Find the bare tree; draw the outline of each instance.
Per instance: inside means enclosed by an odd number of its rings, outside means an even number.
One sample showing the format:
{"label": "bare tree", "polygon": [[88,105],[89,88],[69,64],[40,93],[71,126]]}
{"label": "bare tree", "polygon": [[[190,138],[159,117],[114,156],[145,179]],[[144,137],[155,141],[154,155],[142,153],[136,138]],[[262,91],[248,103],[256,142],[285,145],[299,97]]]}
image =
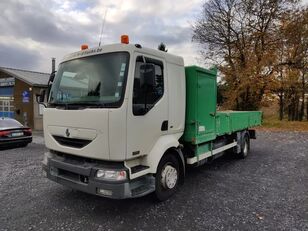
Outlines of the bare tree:
{"label": "bare tree", "polygon": [[193,40],[203,45],[205,59],[211,60],[218,64],[226,85],[227,100],[226,104],[230,107],[236,109],[252,110],[259,108],[265,93],[271,89],[271,85],[275,82],[274,78],[277,60],[277,48],[280,17],[290,6],[292,1],[284,0],[248,0],[244,1],[236,0],[210,0],[203,5],[202,14],[193,27]]}

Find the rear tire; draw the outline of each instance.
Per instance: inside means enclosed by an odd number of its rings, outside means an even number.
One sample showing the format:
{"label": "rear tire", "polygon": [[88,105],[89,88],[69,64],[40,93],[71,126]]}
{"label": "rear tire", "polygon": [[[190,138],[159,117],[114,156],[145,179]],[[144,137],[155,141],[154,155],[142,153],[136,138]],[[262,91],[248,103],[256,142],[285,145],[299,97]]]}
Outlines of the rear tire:
{"label": "rear tire", "polygon": [[177,158],[173,155],[169,154],[166,154],[161,160],[158,166],[156,175],[155,180],[155,196],[158,201],[164,201],[176,193],[180,180],[180,175],[181,177],[180,171],[179,162]]}
{"label": "rear tire", "polygon": [[247,157],[250,151],[250,140],[248,135],[245,135],[243,140],[242,143],[241,148],[241,152],[239,153],[239,157],[243,159]]}

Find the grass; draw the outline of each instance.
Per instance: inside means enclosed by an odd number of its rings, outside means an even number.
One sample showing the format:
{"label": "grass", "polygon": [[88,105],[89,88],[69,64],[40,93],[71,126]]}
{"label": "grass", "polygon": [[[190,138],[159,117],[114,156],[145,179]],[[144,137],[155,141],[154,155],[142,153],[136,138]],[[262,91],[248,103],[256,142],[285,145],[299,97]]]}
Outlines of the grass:
{"label": "grass", "polygon": [[256,129],[260,130],[279,131],[301,131],[308,132],[308,122],[307,120],[301,121],[289,121],[285,119],[281,121],[276,117],[278,116],[265,116],[263,119],[263,121],[262,126],[261,126]]}

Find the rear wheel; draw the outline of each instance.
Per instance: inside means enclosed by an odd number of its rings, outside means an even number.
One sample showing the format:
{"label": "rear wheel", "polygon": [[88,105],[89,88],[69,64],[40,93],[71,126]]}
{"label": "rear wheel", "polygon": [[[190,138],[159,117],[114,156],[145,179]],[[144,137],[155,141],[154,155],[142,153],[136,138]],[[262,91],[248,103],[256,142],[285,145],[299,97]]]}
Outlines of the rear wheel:
{"label": "rear wheel", "polygon": [[180,173],[179,162],[177,158],[173,155],[169,154],[166,154],[161,160],[158,166],[156,176],[155,183],[156,189],[155,194],[156,198],[160,201],[162,201],[166,200],[174,194],[177,190],[181,174]]}
{"label": "rear wheel", "polygon": [[243,139],[243,141],[241,147],[241,152],[239,154],[240,158],[246,158],[248,156],[250,149],[250,140],[248,135],[245,135]]}

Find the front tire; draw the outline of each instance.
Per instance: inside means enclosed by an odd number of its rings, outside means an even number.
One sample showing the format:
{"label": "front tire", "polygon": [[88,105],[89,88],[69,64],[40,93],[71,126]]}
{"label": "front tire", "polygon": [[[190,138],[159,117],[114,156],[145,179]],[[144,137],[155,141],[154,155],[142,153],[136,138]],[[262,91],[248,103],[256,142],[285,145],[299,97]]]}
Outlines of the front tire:
{"label": "front tire", "polygon": [[169,154],[166,154],[161,160],[158,166],[156,175],[155,180],[155,188],[156,186],[155,195],[157,200],[160,201],[164,201],[166,200],[174,194],[176,193],[180,180],[180,175],[181,177],[180,171],[179,162],[177,158],[173,155]]}

